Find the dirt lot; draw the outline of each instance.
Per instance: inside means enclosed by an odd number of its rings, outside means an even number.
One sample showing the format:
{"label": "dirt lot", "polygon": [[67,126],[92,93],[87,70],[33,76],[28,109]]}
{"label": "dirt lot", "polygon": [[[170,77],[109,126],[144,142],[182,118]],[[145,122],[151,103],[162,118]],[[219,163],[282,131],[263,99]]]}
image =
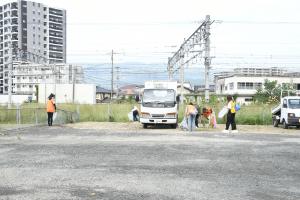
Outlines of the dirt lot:
{"label": "dirt lot", "polygon": [[[142,125],[137,122],[122,123],[112,122],[82,122],[84,123],[69,124],[65,126],[80,129],[93,129],[97,130],[116,131],[135,131],[142,130],[146,132],[151,130],[151,132],[162,132],[166,133],[171,132],[169,133],[179,132],[185,132],[179,128],[175,130],[167,127],[150,127],[149,129],[143,130]],[[284,129],[281,127],[276,128],[270,125],[265,126],[261,125],[236,125],[240,133],[250,133],[279,134],[300,135],[300,129],[293,127],[288,128],[290,129]],[[220,124],[215,128],[205,128],[201,127],[195,130],[196,133],[219,133],[225,128],[225,124]]]}
{"label": "dirt lot", "polygon": [[81,123],[64,126],[42,126],[17,129],[0,136],[0,199],[11,200],[44,200],[55,199],[74,200],[87,199],[138,200],[142,199],[153,200],[208,200],[254,200],[258,199],[271,200],[300,200],[300,137],[294,129],[282,134],[258,134],[261,129],[250,127],[256,134],[243,132],[243,126],[239,127],[242,133],[236,134],[230,134],[218,133],[218,129],[210,132],[202,129],[191,134],[177,129],[142,129],[138,123]]}

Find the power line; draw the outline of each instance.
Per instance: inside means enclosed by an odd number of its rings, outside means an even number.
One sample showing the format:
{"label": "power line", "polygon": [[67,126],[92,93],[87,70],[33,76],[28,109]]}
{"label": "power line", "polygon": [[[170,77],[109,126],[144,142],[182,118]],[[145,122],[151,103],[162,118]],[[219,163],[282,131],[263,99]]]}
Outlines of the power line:
{"label": "power line", "polygon": [[248,20],[242,21],[235,21],[219,20],[215,20],[216,23],[223,23],[240,24],[254,24],[271,25],[299,25],[300,23],[300,21],[246,21]]}

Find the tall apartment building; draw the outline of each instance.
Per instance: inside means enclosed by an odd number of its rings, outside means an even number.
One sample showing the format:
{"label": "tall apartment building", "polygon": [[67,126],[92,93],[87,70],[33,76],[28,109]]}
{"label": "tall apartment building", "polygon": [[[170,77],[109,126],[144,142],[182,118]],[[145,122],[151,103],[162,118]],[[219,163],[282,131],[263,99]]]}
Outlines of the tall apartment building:
{"label": "tall apartment building", "polygon": [[[35,60],[40,63],[66,63],[66,10],[49,7],[39,3],[29,1],[19,0],[0,6],[0,94],[8,94],[9,72],[12,68],[11,64],[14,57],[21,57],[26,60],[29,53],[36,56],[31,57],[30,61],[35,62]],[[23,51],[23,54],[18,53]]]}

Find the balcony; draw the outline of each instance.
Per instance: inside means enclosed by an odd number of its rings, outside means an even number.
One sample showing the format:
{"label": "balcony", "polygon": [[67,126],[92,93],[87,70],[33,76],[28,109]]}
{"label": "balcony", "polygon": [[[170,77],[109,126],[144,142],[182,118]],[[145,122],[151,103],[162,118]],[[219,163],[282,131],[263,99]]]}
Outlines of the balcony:
{"label": "balcony", "polygon": [[49,23],[49,27],[50,29],[61,30],[62,31],[63,30],[63,26],[60,24]]}
{"label": "balcony", "polygon": [[13,2],[12,4],[11,2],[11,9],[18,9],[18,5],[17,2]]}
{"label": "balcony", "polygon": [[61,18],[50,16],[49,19],[50,22],[60,23],[64,23],[63,22],[62,18]]}
{"label": "balcony", "polygon": [[52,32],[49,32],[49,35],[55,37],[59,37],[59,38],[63,37],[63,34],[62,33],[54,32],[50,31]]}
{"label": "balcony", "polygon": [[49,44],[63,45],[63,40],[59,39],[55,39],[50,37],[49,40]]}
{"label": "balcony", "polygon": [[56,9],[52,8],[49,8],[49,14],[53,15],[62,16],[63,16],[63,11],[61,10]]}
{"label": "balcony", "polygon": [[13,10],[11,13],[11,17],[18,17],[18,11],[17,10]]}
{"label": "balcony", "polygon": [[51,45],[49,47],[50,52],[51,51],[63,52],[63,48],[61,46],[57,46]]}

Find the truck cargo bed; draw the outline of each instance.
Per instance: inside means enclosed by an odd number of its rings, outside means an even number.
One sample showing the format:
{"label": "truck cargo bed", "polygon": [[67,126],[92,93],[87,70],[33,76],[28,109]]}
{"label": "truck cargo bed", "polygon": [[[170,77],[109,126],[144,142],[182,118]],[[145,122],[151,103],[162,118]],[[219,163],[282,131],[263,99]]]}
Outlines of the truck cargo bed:
{"label": "truck cargo bed", "polygon": [[279,104],[279,105],[273,108],[271,112],[272,112],[273,115],[280,115],[281,109],[281,104]]}

